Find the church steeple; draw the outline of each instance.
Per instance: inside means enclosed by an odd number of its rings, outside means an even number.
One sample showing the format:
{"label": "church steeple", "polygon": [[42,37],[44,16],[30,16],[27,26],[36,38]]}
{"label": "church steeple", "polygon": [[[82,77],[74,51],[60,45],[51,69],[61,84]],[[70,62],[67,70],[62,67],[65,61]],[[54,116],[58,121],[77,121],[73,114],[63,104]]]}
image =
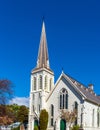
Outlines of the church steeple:
{"label": "church steeple", "polygon": [[47,41],[46,37],[45,24],[43,20],[42,30],[41,35],[39,48],[37,62],[37,68],[49,68],[49,57],[48,52]]}
{"label": "church steeple", "polygon": [[39,117],[40,113],[40,110],[45,109],[46,109],[46,100],[49,95],[49,94],[52,90],[54,87],[54,73],[50,68],[49,63],[49,59],[47,43],[46,36],[45,25],[43,21],[41,36],[40,39],[39,52],[38,50],[37,64],[35,68],[33,70],[32,68],[31,75],[31,79],[30,86],[31,84],[30,95],[30,103],[29,120],[29,130],[33,130],[34,128],[34,123],[37,117]]}

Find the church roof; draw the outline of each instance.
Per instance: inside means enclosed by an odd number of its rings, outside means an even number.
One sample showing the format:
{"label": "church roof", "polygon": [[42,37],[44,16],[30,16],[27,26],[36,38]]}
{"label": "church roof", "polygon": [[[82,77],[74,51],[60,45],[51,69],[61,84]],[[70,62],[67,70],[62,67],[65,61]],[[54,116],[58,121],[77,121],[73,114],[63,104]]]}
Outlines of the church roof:
{"label": "church roof", "polygon": [[45,27],[45,23],[43,22],[41,35],[40,42],[39,50],[38,53],[37,64],[37,68],[41,68],[46,67],[44,68],[49,68],[49,59],[48,50],[47,43],[46,34]]}
{"label": "church roof", "polygon": [[45,70],[53,74],[54,76],[54,72],[50,69],[49,58],[48,49],[47,44],[46,33],[45,29],[45,25],[44,21],[43,21],[41,34],[39,47],[37,61],[37,65],[32,71],[32,73],[37,72],[43,70]]}
{"label": "church roof", "polygon": [[96,94],[93,89],[92,89],[89,87],[87,87],[73,78],[68,75],[64,74],[63,74],[65,78],[69,78],[70,80],[73,84],[73,86],[77,88],[78,91],[79,89],[79,93],[80,91],[82,95],[85,96],[85,100],[89,101],[96,104],[100,105],[100,99]]}

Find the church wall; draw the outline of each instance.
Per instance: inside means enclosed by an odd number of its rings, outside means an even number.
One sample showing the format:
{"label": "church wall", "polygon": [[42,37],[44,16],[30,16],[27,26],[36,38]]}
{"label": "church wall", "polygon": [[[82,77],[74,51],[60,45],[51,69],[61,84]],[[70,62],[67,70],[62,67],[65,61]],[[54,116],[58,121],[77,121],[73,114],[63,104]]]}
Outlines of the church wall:
{"label": "church wall", "polygon": [[96,128],[86,127],[88,128],[84,128],[84,130],[100,130],[100,128]]}
{"label": "church wall", "polygon": [[[87,127],[88,129],[91,128],[91,130],[94,129],[98,128],[97,123],[97,118],[98,106],[92,103],[85,101],[84,104],[84,108],[83,112],[84,116],[83,121],[84,123],[84,127]],[[99,128],[100,130],[100,127]]]}
{"label": "church wall", "polygon": [[[73,90],[71,85],[66,81],[63,80],[65,79],[61,79],[57,85],[56,85],[54,90],[52,94],[48,100],[47,103],[47,108],[49,113],[50,111],[50,105],[53,104],[54,106],[54,122],[58,120],[59,120],[60,116],[59,101],[60,91],[63,87],[64,88],[67,90],[68,94],[68,109],[69,111],[73,110],[75,100],[78,104],[78,124],[80,124],[81,108],[82,104],[81,106],[82,101],[81,96],[74,90]],[[50,125],[50,120],[49,121],[49,127]],[[50,116],[50,114],[48,115]],[[50,119],[50,117],[48,118]]]}

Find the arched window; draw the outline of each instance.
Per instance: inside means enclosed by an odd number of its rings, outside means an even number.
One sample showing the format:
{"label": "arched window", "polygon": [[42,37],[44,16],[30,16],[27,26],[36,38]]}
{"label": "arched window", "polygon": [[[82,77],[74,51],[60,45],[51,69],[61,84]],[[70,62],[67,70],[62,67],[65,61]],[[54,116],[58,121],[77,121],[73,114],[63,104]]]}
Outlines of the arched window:
{"label": "arched window", "polygon": [[51,105],[51,126],[55,125],[54,124],[54,107],[52,103]]}
{"label": "arched window", "polygon": [[38,93],[38,110],[40,113],[41,105],[41,93]]}
{"label": "arched window", "polygon": [[75,108],[74,106],[75,110],[78,110],[78,104],[75,100]]}
{"label": "arched window", "polygon": [[33,97],[33,102],[35,100],[35,96],[34,93],[32,99]]}
{"label": "arched window", "polygon": [[100,127],[100,109],[98,107],[97,112],[97,126]]}
{"label": "arched window", "polygon": [[93,108],[92,113],[92,126],[94,126],[94,120],[95,110]]}
{"label": "arched window", "polygon": [[42,75],[40,75],[39,80],[39,89],[42,89]]}
{"label": "arched window", "polygon": [[33,104],[33,113],[35,110],[35,108]]}
{"label": "arched window", "polygon": [[[75,100],[74,104],[74,108],[77,113],[78,113],[78,104]],[[77,119],[76,117],[75,124],[76,126],[77,124]]]}
{"label": "arched window", "polygon": [[66,89],[62,89],[60,92],[60,109],[68,109],[68,93]]}
{"label": "arched window", "polygon": [[50,86],[49,90],[51,91],[52,85],[52,78],[50,78]]}
{"label": "arched window", "polygon": [[45,76],[45,85],[44,89],[47,90],[47,76]]}
{"label": "arched window", "polygon": [[54,107],[55,106],[51,105],[51,116],[54,116]]}
{"label": "arched window", "polygon": [[36,77],[34,77],[34,90],[36,90]]}

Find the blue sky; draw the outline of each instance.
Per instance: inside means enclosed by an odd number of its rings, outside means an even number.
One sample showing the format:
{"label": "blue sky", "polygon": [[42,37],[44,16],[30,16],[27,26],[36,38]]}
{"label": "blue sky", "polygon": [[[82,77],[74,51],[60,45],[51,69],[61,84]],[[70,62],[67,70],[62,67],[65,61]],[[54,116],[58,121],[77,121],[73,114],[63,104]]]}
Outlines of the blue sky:
{"label": "blue sky", "polygon": [[0,79],[6,78],[12,81],[14,85],[14,95],[17,97],[28,97],[30,88],[30,72],[36,65],[38,50],[40,38],[42,23],[42,17],[45,16],[45,22],[47,38],[49,54],[50,63],[51,67],[55,74],[55,82],[60,75],[63,67],[64,72],[70,75],[82,83],[86,85],[90,83],[94,83],[94,89],[97,94],[100,94],[100,1],[92,0],[33,0],[2,0],[0,3]]}

